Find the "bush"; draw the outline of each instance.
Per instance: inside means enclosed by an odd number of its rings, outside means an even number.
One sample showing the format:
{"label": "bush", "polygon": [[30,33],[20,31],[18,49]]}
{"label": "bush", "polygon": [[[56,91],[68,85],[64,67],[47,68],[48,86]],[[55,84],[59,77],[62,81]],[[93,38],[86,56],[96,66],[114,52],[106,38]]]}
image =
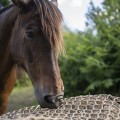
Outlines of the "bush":
{"label": "bush", "polygon": [[62,77],[64,81],[65,89],[65,96],[74,96],[82,94],[99,94],[105,93],[110,94],[108,93],[115,95],[119,95],[119,87],[116,87],[120,84],[120,80],[119,79],[115,81],[113,80],[111,74],[115,71],[114,67],[113,69],[110,69],[104,61],[104,57],[107,55],[107,51],[106,48],[101,45],[101,41],[100,41],[88,31],[89,32],[83,33],[79,33],[65,32],[64,36],[65,42],[66,53],[67,55],[66,59],[62,57],[59,59]]}

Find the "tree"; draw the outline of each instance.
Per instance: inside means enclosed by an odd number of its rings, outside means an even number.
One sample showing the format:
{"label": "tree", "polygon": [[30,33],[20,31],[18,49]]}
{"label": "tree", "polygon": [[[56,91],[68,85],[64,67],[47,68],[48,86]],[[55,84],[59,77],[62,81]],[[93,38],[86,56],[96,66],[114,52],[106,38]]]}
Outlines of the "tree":
{"label": "tree", "polygon": [[91,1],[90,7],[87,14],[87,19],[88,19],[87,23],[88,27],[87,31],[86,31],[82,33],[81,32],[75,33],[69,31],[64,33],[65,44],[67,56],[66,60],[61,59],[60,57],[60,62],[62,77],[64,81],[65,87],[65,95],[70,96],[74,96],[82,94],[89,94],[87,93],[94,94],[105,94],[103,93],[117,95],[119,96],[120,91],[119,86],[120,88],[120,32],[120,4],[119,0],[113,1],[115,0],[105,0],[102,5],[101,7],[95,7],[93,3]]}
{"label": "tree", "polygon": [[104,63],[106,67],[104,68],[106,72],[105,73],[106,75],[103,81],[108,80],[109,80],[109,84],[110,82],[112,86],[108,86],[109,90],[108,91],[116,92],[116,94],[120,92],[120,88],[119,90],[120,84],[120,4],[119,0],[106,0],[102,3],[102,7],[97,7],[97,9],[91,1],[91,3],[88,14],[87,13],[88,23],[87,21],[88,28],[92,29],[95,33],[96,31],[96,36],[98,37],[100,45],[101,48],[105,49],[106,52],[105,53],[103,57],[102,55],[102,60]]}

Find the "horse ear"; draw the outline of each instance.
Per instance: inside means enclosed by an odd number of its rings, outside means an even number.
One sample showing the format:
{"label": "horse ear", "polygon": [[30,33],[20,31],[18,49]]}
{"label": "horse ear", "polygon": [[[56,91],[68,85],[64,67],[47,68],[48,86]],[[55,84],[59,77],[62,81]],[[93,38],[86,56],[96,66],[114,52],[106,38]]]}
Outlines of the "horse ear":
{"label": "horse ear", "polygon": [[25,6],[32,0],[12,0],[13,3],[20,8],[25,8]]}
{"label": "horse ear", "polygon": [[57,0],[51,0],[51,1],[54,5],[58,7],[58,3]]}

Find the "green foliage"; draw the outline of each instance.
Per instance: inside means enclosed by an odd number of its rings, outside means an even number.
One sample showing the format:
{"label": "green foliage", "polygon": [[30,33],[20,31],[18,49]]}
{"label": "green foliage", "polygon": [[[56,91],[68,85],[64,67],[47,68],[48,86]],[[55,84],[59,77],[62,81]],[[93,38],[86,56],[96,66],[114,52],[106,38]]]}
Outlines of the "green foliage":
{"label": "green foliage", "polygon": [[120,38],[120,4],[119,0],[113,1],[115,0],[105,0],[103,3],[101,8],[95,7],[92,2],[88,11],[87,16],[88,20],[87,24],[88,26],[88,30],[83,33],[76,33],[66,32],[64,36],[67,55],[67,59],[63,61],[63,58],[60,58],[60,61],[61,71],[65,86],[65,95],[68,96],[72,96],[91,93],[92,94],[104,93],[116,95],[119,95],[120,91]]}
{"label": "green foliage", "polygon": [[[115,89],[118,94],[120,82],[120,48],[120,4],[119,0],[115,0],[108,1],[110,0],[105,0],[102,5],[102,8],[95,8],[93,4],[91,2],[91,9],[87,15],[88,19],[89,20],[94,23],[94,31],[95,30],[97,30],[97,35],[100,41],[101,41],[102,47],[106,49],[106,54],[103,58],[104,63],[105,63],[108,68],[108,70],[107,68],[109,78],[116,84],[116,88]],[[93,26],[89,25],[91,24],[89,23],[88,22],[89,26],[93,27]]]}
{"label": "green foliage", "polygon": [[10,2],[10,0],[0,0],[0,2],[3,6],[7,6]]}
{"label": "green foliage", "polygon": [[[62,77],[64,81],[65,87],[65,95],[68,96],[72,96],[89,93],[90,89],[92,93],[92,91],[95,90],[96,87],[101,86],[105,83],[100,84],[98,83],[101,83],[102,75],[104,72],[103,68],[104,69],[106,67],[102,60],[101,60],[104,55],[105,51],[105,49],[101,48],[98,44],[97,38],[93,37],[89,32],[85,34],[83,32],[82,34],[78,33],[74,33],[66,32],[64,36],[65,41],[65,45],[66,51],[67,56],[65,60],[62,59],[64,58],[60,58],[60,62]],[[87,37],[88,35],[88,39]]]}
{"label": "green foliage", "polygon": [[31,85],[31,82],[29,77],[24,71],[18,79],[17,79],[16,83],[16,87],[25,87]]}

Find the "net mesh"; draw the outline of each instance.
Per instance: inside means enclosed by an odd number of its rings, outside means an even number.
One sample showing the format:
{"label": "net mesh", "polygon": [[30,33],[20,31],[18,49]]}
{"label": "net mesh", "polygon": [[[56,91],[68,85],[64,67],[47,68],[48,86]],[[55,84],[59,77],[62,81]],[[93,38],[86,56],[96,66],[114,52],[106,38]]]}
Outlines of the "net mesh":
{"label": "net mesh", "polygon": [[38,106],[27,107],[23,108],[22,109],[7,113],[0,117],[0,120],[38,120],[120,120],[120,97],[117,97],[109,95],[85,95],[87,96],[82,96],[67,98],[65,98],[63,104],[56,109],[41,108],[38,104]]}

